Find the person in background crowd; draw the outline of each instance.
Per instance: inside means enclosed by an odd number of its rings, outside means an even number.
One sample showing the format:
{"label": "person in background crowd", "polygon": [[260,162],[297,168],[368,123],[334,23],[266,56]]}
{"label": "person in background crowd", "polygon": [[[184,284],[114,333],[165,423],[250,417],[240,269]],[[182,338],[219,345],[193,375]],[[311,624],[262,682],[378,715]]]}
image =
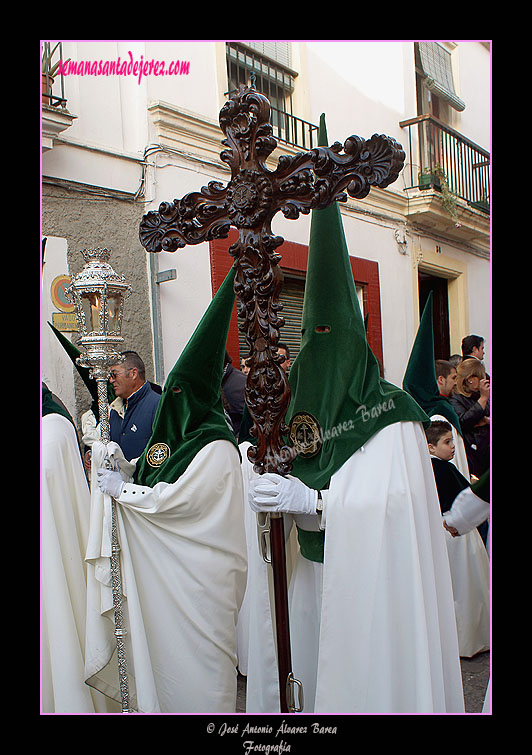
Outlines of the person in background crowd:
{"label": "person in background crowd", "polygon": [[458,364],[462,361],[462,356],[458,354],[453,354],[455,355],[451,355],[447,361],[456,368]]}
{"label": "person in background crowd", "polygon": [[490,516],[490,474],[489,469],[478,481],[463,490],[454,500],[450,509],[444,513],[444,526],[454,538],[460,537],[468,534],[487,520]]}
{"label": "person in background crowd", "polygon": [[226,349],[225,353],[224,370],[222,381],[223,392],[230,408],[229,413],[235,436],[238,437],[245,401],[245,395],[246,375],[234,367],[232,363],[232,359]]}
{"label": "person in background crowd", "polygon": [[435,369],[437,382],[441,395],[447,398],[451,396],[454,391],[456,385],[457,375],[456,367],[452,365],[449,361],[443,360],[435,360]]}
{"label": "person in background crowd", "polygon": [[109,419],[111,440],[117,442],[128,461],[141,455],[151,435],[154,417],[161,397],[146,379],[144,362],[135,351],[124,351],[125,360],[111,367],[110,376],[110,381],[117,399],[111,404]]}
{"label": "person in background crowd", "polygon": [[455,453],[455,447],[451,424],[442,420],[433,420],[430,425],[425,431],[429,451],[437,485],[441,511],[448,511],[457,495],[471,483],[458,471],[454,465],[450,465]]}
{"label": "person in background crowd", "polygon": [[277,352],[285,355],[285,360],[281,363],[281,367],[288,373],[290,368],[290,353],[288,345],[279,341],[277,351]]}
{"label": "person in background crowd", "polygon": [[470,474],[478,480],[489,467],[490,463],[490,383],[486,376],[484,367],[477,358],[464,359],[457,367],[457,382],[455,391],[449,399],[459,418],[465,445]]}
{"label": "person in background crowd", "polygon": [[[154,417],[161,397],[159,387],[146,380],[144,363],[135,351],[123,351],[124,361],[111,366],[107,392],[110,393],[109,414],[110,435],[111,441],[118,443],[125,457],[128,461],[141,455],[151,435]],[[90,473],[91,463],[91,447],[94,441],[100,438],[99,429],[93,408],[82,415],[83,442],[90,448],[85,452],[84,461],[85,470]]]}
{"label": "person in background crowd", "polygon": [[464,338],[461,345],[462,351],[462,359],[473,358],[483,362],[484,354],[484,338],[477,335],[469,335]]}
{"label": "person in background crowd", "polygon": [[[451,509],[455,501],[464,490],[470,489],[470,483],[458,470],[452,462],[455,451],[451,424],[444,421],[433,421],[425,431],[440,503],[444,526],[448,533],[446,537],[452,580],[460,653],[461,657],[471,657],[480,652],[488,650],[490,646],[490,579],[489,558],[479,532],[473,529],[456,541],[445,520],[445,516]],[[485,519],[490,515],[488,505]]]}
{"label": "person in background crowd", "polygon": [[[162,390],[158,384],[146,380],[144,362],[135,351],[128,350],[121,353],[125,356],[125,361],[112,366],[110,378],[107,383],[107,397],[110,408],[111,440],[119,443],[128,459],[139,456],[151,434],[152,423]],[[98,395],[96,382],[90,375],[90,369],[77,364],[77,359],[81,353],[77,347],[49,322],[52,330],[70,359],[76,371],[87,388],[92,400],[90,409],[82,414],[81,421],[84,445],[89,448],[84,452],[84,468],[90,473],[90,447],[95,439],[99,439],[99,418]]]}

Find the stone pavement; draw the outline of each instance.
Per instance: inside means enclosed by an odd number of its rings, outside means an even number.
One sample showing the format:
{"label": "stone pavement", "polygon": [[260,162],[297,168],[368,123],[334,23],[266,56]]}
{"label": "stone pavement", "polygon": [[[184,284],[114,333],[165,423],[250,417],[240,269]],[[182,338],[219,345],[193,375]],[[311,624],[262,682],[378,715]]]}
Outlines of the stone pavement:
{"label": "stone pavement", "polygon": [[[461,658],[461,664],[466,713],[481,713],[482,711],[486,689],[490,674],[490,651],[479,653],[471,658]],[[246,678],[239,674],[238,680],[237,704],[236,709],[236,713],[245,713]]]}
{"label": "stone pavement", "polygon": [[490,675],[490,650],[482,653],[477,654],[471,658],[461,658],[462,677],[465,701],[465,707],[466,713],[481,713],[482,711],[487,686]]}

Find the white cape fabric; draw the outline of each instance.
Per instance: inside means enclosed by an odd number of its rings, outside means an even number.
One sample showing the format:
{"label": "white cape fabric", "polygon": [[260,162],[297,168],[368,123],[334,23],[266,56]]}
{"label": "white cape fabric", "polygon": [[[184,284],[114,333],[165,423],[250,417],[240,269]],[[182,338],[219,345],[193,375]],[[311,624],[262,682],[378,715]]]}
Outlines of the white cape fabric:
{"label": "white cape fabric", "polygon": [[[476,529],[470,528],[468,532],[458,537],[453,537],[446,531],[446,537],[452,580],[459,643],[460,657],[470,657],[479,652],[490,649],[490,578],[489,557],[481,537]],[[452,462],[468,482],[470,480],[469,469],[463,439],[452,426],[453,438],[455,445],[455,455]],[[430,420],[447,420],[443,415],[433,415]]]}
{"label": "white cape fabric", "polygon": [[453,590],[460,656],[471,657],[479,652],[487,651],[490,647],[490,567],[488,554],[478,531],[475,529],[464,535],[455,537],[446,531],[446,536]]}
{"label": "white cape fabric", "polygon": [[[384,428],[354,454],[331,479],[327,500],[324,564],[311,563],[299,555],[292,577],[290,619],[294,676],[304,682],[304,713],[375,714],[406,713],[463,713],[464,705],[450,571],[441,514],[425,436],[421,424],[402,422]],[[263,601],[267,590],[266,565],[256,558],[249,562],[249,589],[254,604],[251,610],[247,691],[249,712],[277,712],[279,708],[273,642],[266,634],[272,623]]]}
{"label": "white cape fabric", "polygon": [[[242,675],[247,676],[248,670],[249,634],[249,625],[250,617],[249,613],[250,603],[250,596],[246,586],[246,589],[239,613],[237,624],[237,646],[238,670]],[[249,550],[251,543],[255,542],[256,538],[255,532],[256,526],[255,518],[247,513],[247,501],[249,482],[249,476],[244,471],[252,468],[247,458],[247,450],[251,444],[247,441],[238,445],[242,459],[243,498],[245,510],[243,513],[246,538],[247,550]]]}
{"label": "white cape fabric", "polygon": [[86,569],[84,560],[89,528],[90,494],[82,463],[75,430],[70,421],[59,414],[50,414],[42,417],[42,487],[41,502],[42,548],[42,708],[45,713],[76,714],[115,711],[99,693],[90,689],[84,682],[84,653],[86,618]]}
{"label": "white cape fabric", "polygon": [[488,680],[483,707],[482,714],[491,714],[491,680]]}
{"label": "white cape fabric", "polygon": [[[229,441],[220,440],[207,444],[196,456],[175,484],[159,483],[152,488],[126,483],[116,505],[121,557],[126,655],[131,708],[143,713],[232,713],[236,705],[236,622],[246,583],[246,560],[241,471],[237,450]],[[110,546],[111,498],[100,493],[96,480],[97,469],[103,465],[106,447],[97,441],[92,448],[92,493],[89,543],[87,551],[88,573],[88,609],[85,677],[88,683],[116,700],[120,700],[115,647],[110,570]],[[118,446],[111,442],[106,448],[113,462],[123,456]]]}
{"label": "white cape fabric", "polygon": [[[248,492],[250,481],[258,477],[247,457],[247,451],[251,444],[247,441],[239,445],[241,453],[248,563],[248,576],[245,596],[238,624],[239,669],[248,676],[246,692],[246,711],[251,712],[280,712],[275,635],[270,608],[270,598],[273,606],[273,586],[271,569],[263,559],[259,543],[262,532],[266,558],[269,557],[269,540],[268,535],[269,517],[255,514],[248,504]],[[286,539],[286,562],[287,576],[290,581],[294,563],[298,558],[298,546],[292,516],[284,515]]]}

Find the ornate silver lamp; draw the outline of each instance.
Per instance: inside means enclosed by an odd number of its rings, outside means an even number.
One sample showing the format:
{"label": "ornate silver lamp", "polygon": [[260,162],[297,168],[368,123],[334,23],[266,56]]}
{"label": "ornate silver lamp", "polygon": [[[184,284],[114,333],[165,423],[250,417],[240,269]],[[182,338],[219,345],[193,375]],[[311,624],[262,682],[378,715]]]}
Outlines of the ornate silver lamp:
{"label": "ornate silver lamp", "polygon": [[[124,340],[121,333],[124,300],[132,291],[122,275],[117,274],[109,264],[110,250],[103,247],[81,251],[86,263],[80,273],[73,277],[67,293],[75,305],[76,316],[80,337],[79,342],[83,350],[77,361],[80,366],[90,368],[90,375],[97,383],[101,441],[106,445],[110,442],[110,431],[108,413],[107,384],[111,366],[124,360],[117,348]],[[111,497],[112,523],[112,538],[111,571],[115,631],[122,709],[123,713],[130,712],[127,669],[122,611],[122,586],[116,514],[116,502]]]}

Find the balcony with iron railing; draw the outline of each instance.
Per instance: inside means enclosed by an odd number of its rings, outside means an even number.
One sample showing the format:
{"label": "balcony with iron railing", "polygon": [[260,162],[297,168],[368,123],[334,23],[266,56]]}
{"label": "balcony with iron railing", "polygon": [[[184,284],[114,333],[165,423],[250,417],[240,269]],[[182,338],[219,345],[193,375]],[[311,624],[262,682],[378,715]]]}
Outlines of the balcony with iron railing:
{"label": "balcony with iron railing", "polygon": [[42,52],[42,151],[45,152],[53,148],[55,138],[62,132],[71,126],[76,117],[68,111],[62,69],[63,57],[62,42],[53,45],[49,42],[44,42]]}
{"label": "balcony with iron railing", "polygon": [[[226,58],[228,89],[225,95],[231,97],[243,86],[251,86],[267,97],[270,104],[270,119],[273,135],[278,141],[289,147],[308,150],[317,145],[318,127],[293,114],[292,95],[298,73],[290,67],[290,52],[288,48],[276,52],[271,45],[267,55],[256,50],[253,43],[226,42]],[[284,43],[279,43],[282,49]]]}
{"label": "balcony with iron railing", "polygon": [[405,188],[433,189],[442,190],[442,184],[446,184],[450,193],[476,209],[489,214],[490,210],[490,153],[431,115],[422,115],[399,123],[400,127],[408,129],[408,145],[410,158],[405,175],[408,184]]}
{"label": "balcony with iron railing", "polygon": [[[270,123],[272,127],[272,134],[278,141],[295,148],[309,150],[317,145],[319,127],[282,109],[272,106],[270,102]],[[237,89],[225,92],[225,96],[230,97],[237,93]],[[254,83],[252,76],[252,83]]]}
{"label": "balcony with iron railing", "polygon": [[270,107],[273,136],[278,140],[294,147],[310,150],[317,145],[319,127],[315,125],[291,114],[274,107]]}
{"label": "balcony with iron railing", "polygon": [[404,188],[409,197],[410,214],[415,221],[424,226],[438,230],[449,230],[454,237],[466,240],[475,239],[485,241],[489,231],[490,199],[490,153],[457,131],[431,115],[422,115],[403,121],[399,125],[407,131],[407,138],[403,140],[403,147],[407,155],[404,172]]}
{"label": "balcony with iron railing", "polygon": [[44,42],[42,53],[42,103],[49,106],[66,108],[66,99],[64,95],[64,79],[62,71],[63,56],[62,43],[58,42],[54,46],[49,42]]}

